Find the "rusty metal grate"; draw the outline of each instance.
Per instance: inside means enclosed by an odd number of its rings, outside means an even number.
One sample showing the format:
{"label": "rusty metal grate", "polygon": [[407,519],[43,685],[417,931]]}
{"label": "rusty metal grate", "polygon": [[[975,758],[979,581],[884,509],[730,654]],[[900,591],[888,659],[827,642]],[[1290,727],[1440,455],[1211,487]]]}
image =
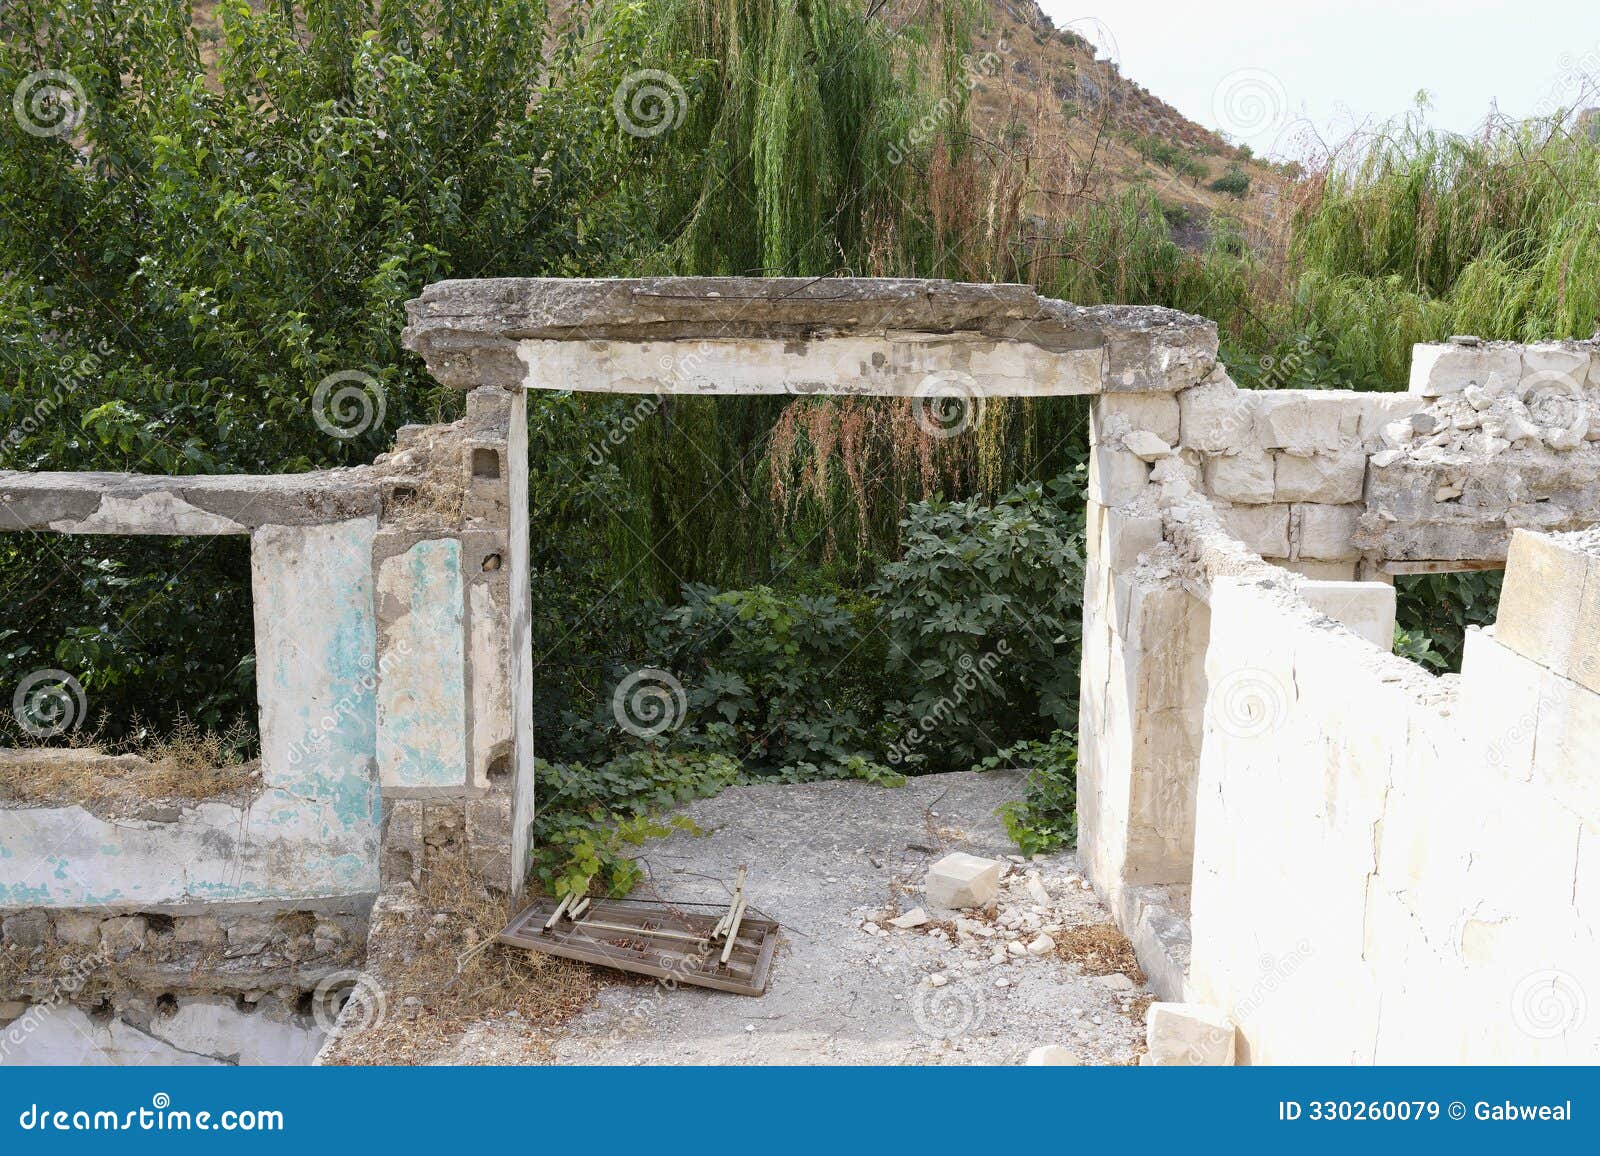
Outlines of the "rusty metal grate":
{"label": "rusty metal grate", "polygon": [[[743,905],[735,903],[740,917],[730,921],[731,908],[704,914],[686,912],[671,904],[634,900],[587,900],[574,905],[581,914],[573,919],[566,912],[567,903],[543,898],[519,913],[496,939],[501,943],[571,959],[738,994],[758,996],[764,993],[780,927],[772,920],[743,915]],[[733,925],[731,948],[723,925]]]}

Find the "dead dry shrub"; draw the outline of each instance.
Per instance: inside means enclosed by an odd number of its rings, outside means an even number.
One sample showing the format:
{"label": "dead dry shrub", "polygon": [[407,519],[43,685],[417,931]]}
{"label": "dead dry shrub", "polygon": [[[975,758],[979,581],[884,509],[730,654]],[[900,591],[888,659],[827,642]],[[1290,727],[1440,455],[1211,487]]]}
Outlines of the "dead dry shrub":
{"label": "dead dry shrub", "polygon": [[337,1064],[412,1064],[432,1062],[468,1029],[486,1021],[514,1021],[533,1062],[545,1057],[560,1025],[592,1005],[599,989],[611,979],[603,972],[584,964],[492,942],[516,912],[508,899],[487,889],[459,859],[448,859],[430,867],[413,905],[375,921],[369,945],[369,968],[384,997],[384,1011],[370,1027],[340,1040],[326,1061]]}
{"label": "dead dry shrub", "polygon": [[1065,961],[1079,965],[1087,975],[1096,976],[1122,973],[1139,985],[1146,981],[1131,943],[1112,922],[1069,927],[1054,936],[1057,955]]}
{"label": "dead dry shrub", "polygon": [[31,805],[81,805],[95,810],[124,811],[156,799],[199,800],[256,793],[262,784],[259,759],[245,757],[253,740],[249,727],[240,719],[223,732],[205,730],[192,720],[181,716],[170,733],[156,738],[136,729],[138,738],[102,749],[94,745],[94,735],[75,736],[72,747],[25,746],[12,749],[0,762],[0,798]]}

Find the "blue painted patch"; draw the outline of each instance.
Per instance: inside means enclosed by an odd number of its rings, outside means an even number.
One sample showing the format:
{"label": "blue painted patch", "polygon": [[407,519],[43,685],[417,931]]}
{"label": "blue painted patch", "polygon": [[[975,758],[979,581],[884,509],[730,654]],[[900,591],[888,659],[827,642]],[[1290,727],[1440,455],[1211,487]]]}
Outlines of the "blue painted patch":
{"label": "blue painted patch", "polygon": [[452,787],[466,784],[466,741],[465,646],[463,612],[464,593],[459,544],[454,538],[419,542],[400,558],[385,563],[386,571],[397,576],[409,613],[392,625],[379,688],[378,715],[380,722],[377,754],[384,784],[402,787]]}

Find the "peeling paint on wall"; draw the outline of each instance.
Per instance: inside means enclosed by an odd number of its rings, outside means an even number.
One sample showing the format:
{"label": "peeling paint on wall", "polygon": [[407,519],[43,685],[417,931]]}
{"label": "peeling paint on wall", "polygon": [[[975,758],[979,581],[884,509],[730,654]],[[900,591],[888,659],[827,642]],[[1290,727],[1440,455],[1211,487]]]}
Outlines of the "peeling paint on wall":
{"label": "peeling paint on wall", "polygon": [[378,759],[383,786],[405,788],[465,787],[467,728],[465,693],[465,646],[463,634],[463,588],[458,540],[432,539],[416,543],[402,555],[386,559],[379,565],[378,590],[380,612],[385,621],[386,654],[399,656],[380,671],[377,705],[379,724]]}

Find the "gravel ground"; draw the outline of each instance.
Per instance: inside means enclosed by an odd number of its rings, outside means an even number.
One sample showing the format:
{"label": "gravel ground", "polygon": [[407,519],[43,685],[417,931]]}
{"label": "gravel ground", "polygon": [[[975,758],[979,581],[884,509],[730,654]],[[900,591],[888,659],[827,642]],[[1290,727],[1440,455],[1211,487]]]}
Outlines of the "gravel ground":
{"label": "gravel ground", "polygon": [[[1041,1044],[1062,1044],[1086,1064],[1132,1063],[1143,1048],[1142,1012],[1150,997],[1106,909],[1084,882],[1071,852],[1022,861],[993,812],[1023,790],[1020,772],[963,773],[922,777],[894,790],[854,782],[739,787],[682,809],[707,834],[677,834],[645,850],[654,891],[675,901],[725,901],[739,865],[748,866],[747,894],[756,908],[785,927],[766,995],[754,998],[644,981],[605,988],[595,1007],[562,1026],[543,1059],[568,1064],[1015,1064]],[[903,931],[886,926],[887,919],[922,905],[921,884],[928,865],[954,849],[1009,861],[1010,869],[996,906],[955,923],[947,913],[929,912],[938,922]],[[472,1025],[439,1060],[446,1063],[523,1062],[535,1058],[522,1025],[500,1021]],[[1043,931],[1062,946],[1033,955],[1023,948]],[[1074,958],[1072,945],[1086,939],[1110,948]]]}

